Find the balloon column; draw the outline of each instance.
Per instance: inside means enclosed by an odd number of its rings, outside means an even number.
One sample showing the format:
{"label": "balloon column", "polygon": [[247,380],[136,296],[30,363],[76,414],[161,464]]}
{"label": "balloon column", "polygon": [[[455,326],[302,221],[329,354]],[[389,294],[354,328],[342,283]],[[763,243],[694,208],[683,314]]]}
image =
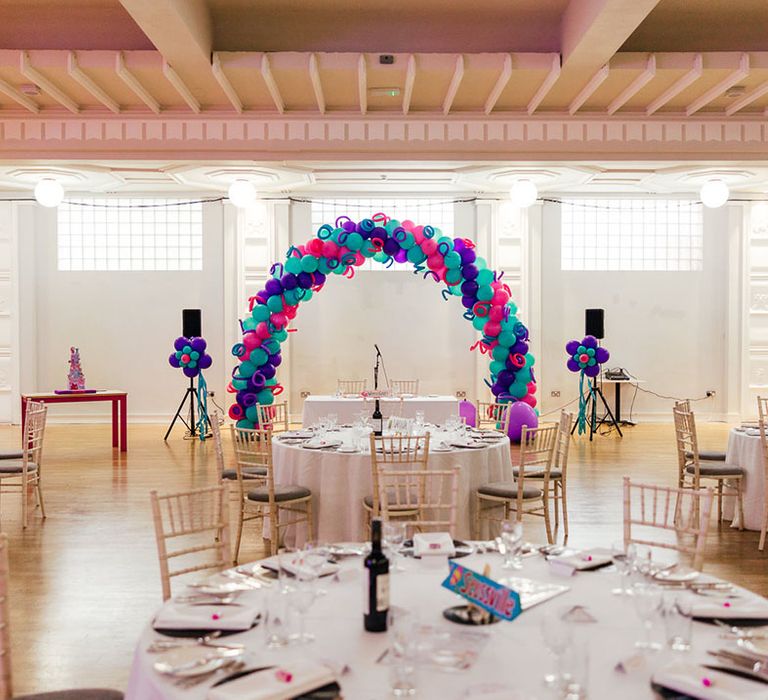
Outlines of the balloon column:
{"label": "balloon column", "polygon": [[600,372],[600,366],[608,360],[610,356],[608,350],[598,345],[598,341],[594,336],[588,335],[581,340],[571,340],[566,345],[566,351],[568,355],[567,366],[570,371],[580,373],[579,406],[579,411],[577,419],[578,431],[580,435],[587,431],[587,405],[590,398],[595,401],[594,389],[587,379],[587,391],[584,390],[584,377],[595,378]]}
{"label": "balloon column", "polygon": [[[188,426],[192,435],[196,434],[193,427],[197,428],[201,441],[208,435],[209,420],[207,406],[207,384],[201,370],[208,369],[212,364],[212,357],[206,353],[207,344],[204,338],[179,336],[174,342],[174,351],[169,357],[169,363],[172,367],[181,368],[185,376],[190,378],[190,386],[166,434],[166,439],[181,411],[186,399],[190,398],[190,422]],[[194,403],[197,403],[198,421],[194,421]],[[198,377],[196,389],[194,389],[194,377]]]}
{"label": "balloon column", "polygon": [[389,267],[396,263],[411,264],[415,273],[440,285],[443,298],[459,297],[464,308],[464,317],[483,335],[470,349],[486,354],[490,360],[488,386],[499,402],[522,402],[532,409],[536,404],[536,383],[533,371],[534,357],[529,353],[528,330],[517,316],[517,307],[511,300],[510,288],[502,281],[502,275],[488,268],[486,261],[476,254],[474,242],[469,239],[444,236],[439,228],[390,219],[384,213],[356,222],[345,216],[339,217],[333,225],[325,224],[303,245],[290,247],[284,263],[275,263],[270,270],[271,277],[257,294],[250,299],[250,315],[241,321],[243,339],[231,349],[240,362],[234,369],[229,390],[237,396],[228,413],[240,427],[254,428],[258,422],[257,404],[270,405],[283,388],[276,379],[276,369],[281,363],[280,345],[288,338],[289,326],[302,302],[307,302],[324,287],[329,274],[353,279],[355,269],[371,258]]}

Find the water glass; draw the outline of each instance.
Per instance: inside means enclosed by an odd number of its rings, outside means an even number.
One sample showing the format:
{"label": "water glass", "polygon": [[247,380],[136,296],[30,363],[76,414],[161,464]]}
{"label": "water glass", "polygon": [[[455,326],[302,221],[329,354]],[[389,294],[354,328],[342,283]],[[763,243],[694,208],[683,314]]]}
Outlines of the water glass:
{"label": "water glass", "polygon": [[390,551],[391,563],[390,571],[405,571],[400,562],[400,549],[405,541],[406,529],[406,523],[399,521],[388,521],[383,523],[382,536],[384,546]]}
{"label": "water glass", "polygon": [[521,555],[523,539],[523,526],[521,522],[513,520],[505,520],[501,522],[501,541],[504,559],[503,568],[508,569],[522,569],[522,564]]}
{"label": "water glass", "polygon": [[338,414],[332,413],[327,415],[327,424],[329,430],[336,430],[338,423]]}
{"label": "water glass", "polygon": [[619,584],[617,588],[612,589],[612,594],[617,595],[626,596],[631,595],[631,590],[628,585],[628,580],[634,566],[636,554],[636,549],[635,545],[631,543],[625,546],[625,542],[621,541],[613,544],[611,549],[612,555],[612,560],[619,577]]}
{"label": "water glass", "polygon": [[305,631],[305,622],[306,614],[317,596],[317,574],[308,566],[301,566],[287,588],[291,609],[297,612],[299,617],[299,629],[297,633],[290,636],[291,642],[298,644],[303,644],[314,641],[314,635]]}
{"label": "water glass", "polygon": [[264,625],[266,646],[271,649],[284,647],[289,644],[291,635],[290,612],[290,599],[288,590],[279,585],[267,591],[264,615]]}
{"label": "water glass", "polygon": [[[305,543],[303,551],[303,563],[312,570],[318,582],[329,562],[330,556],[330,547],[328,543],[313,540]],[[318,585],[316,592],[318,596],[324,596],[328,592]]]}
{"label": "water glass", "polygon": [[425,425],[425,416],[424,411],[420,410],[415,412],[415,418],[414,429],[416,434],[420,434],[424,431]]}
{"label": "water glass", "polygon": [[562,617],[551,611],[542,615],[539,626],[542,639],[547,649],[553,657],[554,663],[554,670],[544,676],[544,683],[550,687],[558,687],[562,681],[561,670],[563,653],[572,646],[572,630],[570,624],[564,621]]}
{"label": "water glass", "polygon": [[394,697],[411,697],[417,694],[418,676],[418,646],[417,621],[414,616],[406,611],[390,609],[388,622],[389,644],[390,688]]}
{"label": "water glass", "polygon": [[693,604],[690,597],[670,592],[664,598],[662,609],[667,643],[670,648],[675,651],[690,651],[693,625]]}
{"label": "water glass", "polygon": [[582,639],[576,643],[572,643],[561,657],[561,677],[560,686],[563,700],[582,700],[588,696],[589,676],[589,645],[586,640]]}
{"label": "water glass", "polygon": [[663,599],[661,587],[648,583],[635,583],[632,589],[633,600],[637,614],[643,624],[644,630],[644,638],[635,643],[636,648],[644,649],[650,651],[660,651],[661,645],[657,642],[652,641],[651,636],[651,631],[653,627],[653,621],[661,607]]}

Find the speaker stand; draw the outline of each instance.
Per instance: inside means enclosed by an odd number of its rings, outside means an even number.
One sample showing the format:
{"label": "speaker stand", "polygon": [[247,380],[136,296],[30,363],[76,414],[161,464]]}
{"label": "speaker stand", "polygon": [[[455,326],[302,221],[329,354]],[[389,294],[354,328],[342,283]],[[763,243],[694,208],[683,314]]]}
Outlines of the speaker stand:
{"label": "speaker stand", "polygon": [[[597,382],[596,376],[590,385],[589,392],[587,412],[590,417],[588,422],[589,430],[589,440],[592,441],[595,434],[600,426],[609,423],[615,428],[621,437],[624,437],[620,426],[613,414],[608,403],[605,398],[601,388]],[[597,414],[597,406],[598,396],[606,412],[598,419]],[[570,434],[573,434],[579,422],[575,421]]]}
{"label": "speaker stand", "polygon": [[[195,418],[195,403],[197,402],[199,406],[200,414],[204,426],[210,426],[210,421],[206,411],[199,403],[194,378],[189,377],[189,385],[186,389],[184,395],[164,437],[166,442],[177,420],[179,420],[187,427],[187,436],[193,439],[199,435]],[[187,419],[182,414],[186,401],[189,401],[189,410]]]}

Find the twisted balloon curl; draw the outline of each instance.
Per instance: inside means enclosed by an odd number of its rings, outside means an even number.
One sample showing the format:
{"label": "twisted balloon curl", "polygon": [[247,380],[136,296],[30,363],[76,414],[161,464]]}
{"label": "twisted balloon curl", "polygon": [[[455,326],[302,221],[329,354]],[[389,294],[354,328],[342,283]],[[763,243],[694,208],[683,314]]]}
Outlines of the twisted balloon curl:
{"label": "twisted balloon curl", "polygon": [[443,298],[460,297],[463,315],[483,337],[473,346],[489,357],[489,376],[486,382],[497,401],[504,403],[522,402],[531,408],[536,406],[536,382],[533,371],[534,358],[529,351],[528,329],[519,319],[507,285],[502,282],[502,275],[488,268],[486,261],[477,255],[474,242],[468,238],[444,236],[438,227],[391,219],[383,213],[356,222],[347,216],[339,216],[334,223],[320,226],[315,236],[302,245],[289,247],[284,263],[275,263],[270,269],[271,278],[250,300],[250,315],[240,321],[244,337],[231,350],[239,362],[233,371],[229,391],[237,397],[229,412],[240,428],[258,427],[258,405],[271,405],[282,388],[275,377],[282,360],[280,348],[285,341],[300,304],[308,301],[323,288],[330,274],[352,279],[357,268],[370,258],[384,265],[410,264],[414,273],[441,285]]}

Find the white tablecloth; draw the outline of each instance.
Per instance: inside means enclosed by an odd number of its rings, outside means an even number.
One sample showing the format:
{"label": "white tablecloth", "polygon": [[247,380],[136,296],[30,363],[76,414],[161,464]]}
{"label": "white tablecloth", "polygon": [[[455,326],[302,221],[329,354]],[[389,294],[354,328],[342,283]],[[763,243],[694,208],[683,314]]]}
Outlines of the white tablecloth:
{"label": "white tablecloth", "polygon": [[[745,471],[743,487],[744,491],[743,498],[745,522],[744,527],[750,530],[761,530],[765,502],[765,471],[760,438],[735,429],[730,430],[727,452],[727,462],[739,466]],[[724,502],[724,516],[729,519],[733,519],[735,498],[726,498]],[[733,527],[739,527],[738,516],[732,522]]]}
{"label": "white tablecloth", "polygon": [[[608,591],[617,584],[616,574],[607,571],[581,572],[570,578],[555,577],[540,556],[524,559],[523,571],[518,574],[532,579],[571,586],[568,592],[522,613],[516,620],[483,627],[468,628],[443,620],[443,609],[461,603],[459,598],[439,585],[449,570],[445,563],[404,559],[406,571],[390,574],[391,604],[418,615],[422,623],[453,631],[473,630],[489,634],[489,640],[472,669],[454,674],[429,668],[420,669],[418,697],[424,700],[460,700],[467,688],[484,683],[502,683],[515,690],[493,698],[543,700],[553,697],[542,685],[542,676],[551,670],[552,661],[542,642],[540,627],[543,615],[554,612],[559,615],[577,605],[584,606],[597,622],[573,624],[574,643],[589,648],[589,700],[650,700],[654,697],[648,682],[654,668],[678,659],[700,663],[712,663],[705,650],[720,648],[727,643],[717,637],[721,631],[715,625],[693,622],[693,649],[688,653],[665,652],[645,655],[646,665],[625,674],[614,669],[617,663],[635,655],[634,642],[642,637],[642,628],[631,598],[614,596]],[[316,636],[316,641],[308,645],[280,650],[266,650],[262,627],[228,637],[224,640],[244,643],[251,653],[250,663],[261,666],[283,663],[296,656],[347,665],[352,669],[339,679],[347,700],[389,700],[389,665],[375,662],[388,646],[388,634],[365,633],[362,622],[362,559],[353,557],[344,562],[345,571],[340,580],[323,579],[327,594],[314,602],[307,615],[307,630]],[[148,626],[141,638],[136,651],[126,696],[127,700],[204,700],[213,680],[188,690],[180,689],[154,671],[151,664],[158,658],[143,651],[157,635]],[[498,579],[504,575],[499,554],[466,557],[457,561],[476,571],[482,571],[485,562],[492,564],[491,576]],[[655,621],[652,637],[661,640],[662,622]]]}
{"label": "white tablecloth", "polygon": [[[277,439],[273,443],[273,458],[276,484],[305,486],[312,491],[315,522],[315,536],[322,541],[355,541],[365,536],[362,499],[372,493],[371,459],[370,452],[347,454],[332,451],[312,450],[293,445],[288,445]],[[447,452],[430,452],[429,468],[444,469],[460,465],[456,538],[467,538],[471,536],[471,525],[474,506],[472,495],[478,486],[489,481],[512,479],[512,466],[508,438],[503,438],[481,449],[458,449]],[[302,544],[306,535],[303,528],[287,528],[285,542]],[[432,446],[447,438],[447,432],[433,431],[430,436]],[[343,439],[349,431],[342,430],[328,434]]]}
{"label": "white tablecloth", "polygon": [[[339,424],[352,423],[362,410],[373,412],[373,400],[364,401],[362,397],[342,397],[318,395],[310,395],[304,401],[302,418],[304,426],[310,426],[316,423],[319,418],[336,413]],[[416,396],[403,399],[402,416],[414,418],[417,411],[424,412],[425,421],[434,424],[444,424],[449,415],[458,415],[458,399],[454,396],[446,395],[442,396]],[[382,413],[385,419],[391,415],[397,415],[400,409],[400,399],[385,398],[380,401]]]}

